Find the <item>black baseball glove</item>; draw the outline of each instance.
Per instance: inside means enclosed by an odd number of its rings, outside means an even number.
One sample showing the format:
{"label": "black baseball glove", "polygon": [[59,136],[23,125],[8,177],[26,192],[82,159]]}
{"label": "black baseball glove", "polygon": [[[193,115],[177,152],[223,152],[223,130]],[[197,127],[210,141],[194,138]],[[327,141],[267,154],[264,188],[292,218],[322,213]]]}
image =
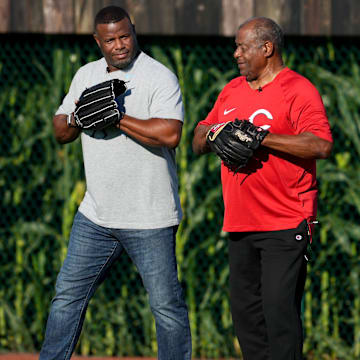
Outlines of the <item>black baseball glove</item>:
{"label": "black baseball glove", "polygon": [[207,141],[212,151],[216,153],[223,161],[225,165],[236,172],[241,168],[246,166],[249,160],[253,155],[254,151],[258,148],[265,137],[270,132],[252,124],[252,123],[247,120],[241,120],[235,119],[235,121],[215,125],[211,127],[206,136]]}
{"label": "black baseball glove", "polygon": [[93,86],[83,91],[75,109],[74,115],[76,126],[82,129],[101,130],[113,124],[118,124],[123,115],[118,109],[118,105],[115,99],[126,91],[126,86],[124,81],[117,79],[112,79]]}

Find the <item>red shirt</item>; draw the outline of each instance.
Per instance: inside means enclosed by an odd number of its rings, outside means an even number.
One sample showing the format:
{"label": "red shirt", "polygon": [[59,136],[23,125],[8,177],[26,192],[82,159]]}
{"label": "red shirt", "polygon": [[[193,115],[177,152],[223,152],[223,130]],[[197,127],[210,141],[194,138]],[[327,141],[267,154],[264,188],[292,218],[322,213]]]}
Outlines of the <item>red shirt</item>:
{"label": "red shirt", "polygon": [[[296,227],[304,219],[315,219],[317,203],[316,170],[316,161],[297,158],[289,155],[281,154],[261,146],[255,153],[247,166],[235,174],[222,164],[221,171],[224,204],[225,208],[223,230],[230,232],[255,231],[271,231],[288,229]],[[235,119],[248,119],[256,125],[264,128],[275,134],[296,135],[305,132],[310,132],[319,137],[332,142],[331,131],[321,97],[315,87],[305,78],[286,67],[277,75],[275,79],[259,90],[251,89],[245,78],[241,77],[236,78],[226,85],[220,94],[213,108],[205,120],[201,121],[200,125],[208,125],[231,121]]]}

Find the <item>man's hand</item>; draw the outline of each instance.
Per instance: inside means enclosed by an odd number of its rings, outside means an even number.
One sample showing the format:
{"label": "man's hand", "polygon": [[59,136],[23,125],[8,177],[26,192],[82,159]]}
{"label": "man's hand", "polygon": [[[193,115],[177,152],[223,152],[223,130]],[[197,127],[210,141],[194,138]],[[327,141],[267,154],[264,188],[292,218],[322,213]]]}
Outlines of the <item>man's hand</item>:
{"label": "man's hand", "polygon": [[123,94],[126,90],[125,82],[118,79],[114,79],[100,83],[85,90],[76,104],[76,108],[74,113],[75,125],[76,126],[82,129],[101,130],[109,126],[118,124],[123,115],[119,110],[117,102],[115,100],[119,95]]}
{"label": "man's hand", "polygon": [[206,136],[207,142],[213,152],[214,152],[223,160],[225,165],[236,171],[240,168],[245,167],[255,151],[259,146],[269,132],[253,124],[247,120],[241,120],[235,119],[235,121],[215,125],[211,127]]}

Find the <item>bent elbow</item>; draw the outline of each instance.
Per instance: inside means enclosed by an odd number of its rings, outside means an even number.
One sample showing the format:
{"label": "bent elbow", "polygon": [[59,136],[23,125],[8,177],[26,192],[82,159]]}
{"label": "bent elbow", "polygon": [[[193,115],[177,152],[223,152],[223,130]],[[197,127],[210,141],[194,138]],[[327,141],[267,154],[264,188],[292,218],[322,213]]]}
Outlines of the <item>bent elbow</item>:
{"label": "bent elbow", "polygon": [[65,144],[70,141],[64,137],[60,136],[56,135],[58,136],[55,136],[55,138],[58,144]]}
{"label": "bent elbow", "polygon": [[66,143],[66,137],[64,131],[63,131],[55,126],[54,127],[54,136],[57,143],[62,144]]}
{"label": "bent elbow", "polygon": [[319,152],[319,158],[322,159],[327,159],[331,154],[333,146],[333,143],[328,141],[327,141],[323,143]]}
{"label": "bent elbow", "polygon": [[55,140],[60,144],[65,144],[74,141],[79,135],[80,134],[80,130],[77,129],[70,132],[65,131],[57,129],[55,129],[54,134]]}
{"label": "bent elbow", "polygon": [[166,147],[171,149],[175,148],[179,145],[181,138],[181,134],[179,133],[175,133],[166,138],[165,145]]}

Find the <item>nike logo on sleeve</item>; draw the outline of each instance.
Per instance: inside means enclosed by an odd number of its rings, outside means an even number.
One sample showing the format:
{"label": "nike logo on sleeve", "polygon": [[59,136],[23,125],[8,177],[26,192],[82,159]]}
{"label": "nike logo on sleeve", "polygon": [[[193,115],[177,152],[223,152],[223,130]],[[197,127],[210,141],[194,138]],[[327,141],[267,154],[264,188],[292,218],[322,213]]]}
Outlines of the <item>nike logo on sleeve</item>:
{"label": "nike logo on sleeve", "polygon": [[230,113],[236,109],[237,108],[233,108],[228,110],[226,108],[224,111],[224,115],[226,115]]}

